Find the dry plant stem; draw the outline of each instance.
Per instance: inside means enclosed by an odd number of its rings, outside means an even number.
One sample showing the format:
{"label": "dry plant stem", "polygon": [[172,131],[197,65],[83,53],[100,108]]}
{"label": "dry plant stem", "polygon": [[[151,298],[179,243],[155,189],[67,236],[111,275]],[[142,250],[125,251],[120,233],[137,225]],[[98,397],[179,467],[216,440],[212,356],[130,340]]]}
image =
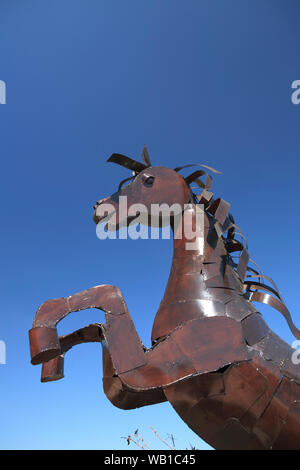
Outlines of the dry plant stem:
{"label": "dry plant stem", "polygon": [[130,440],[131,441],[138,447],[143,450],[146,450],[143,446],[139,445],[138,442],[135,441],[131,436],[130,434],[128,437],[122,437],[122,438],[127,440],[128,444]]}
{"label": "dry plant stem", "polygon": [[151,449],[148,445],[144,440],[144,439],[137,434],[136,437],[142,442],[145,447],[151,450]]}
{"label": "dry plant stem", "polygon": [[154,433],[161,441],[162,442],[169,448],[172,450],[176,450],[176,448],[175,447],[171,447],[167,442],[162,439],[154,428],[150,426],[150,428]]}

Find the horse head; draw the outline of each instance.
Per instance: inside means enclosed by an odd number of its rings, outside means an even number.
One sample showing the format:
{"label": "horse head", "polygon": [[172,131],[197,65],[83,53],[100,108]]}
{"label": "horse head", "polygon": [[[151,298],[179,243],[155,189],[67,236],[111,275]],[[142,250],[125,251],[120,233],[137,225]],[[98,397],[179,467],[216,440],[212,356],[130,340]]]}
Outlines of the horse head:
{"label": "horse head", "polygon": [[[143,150],[142,156],[144,163],[139,162],[123,155],[114,153],[107,161],[116,163],[132,171],[132,176],[125,179],[120,183],[117,191],[109,197],[103,198],[97,201],[94,210],[93,218],[96,224],[105,221],[110,221],[113,215],[115,223],[110,222],[111,229],[117,230],[122,226],[127,226],[139,216],[139,222],[149,225],[153,225],[162,224],[162,212],[157,219],[153,216],[152,209],[155,204],[160,207],[163,205],[174,209],[173,213],[177,211],[182,212],[186,204],[199,202],[199,198],[191,191],[190,184],[194,182],[207,193],[211,185],[211,177],[203,170],[199,170],[184,178],[179,172],[182,168],[193,166],[189,165],[172,169],[161,166],[152,166],[146,145]],[[205,165],[200,165],[216,173],[220,173],[212,168]],[[206,174],[206,183],[204,183],[198,178]],[[120,204],[121,199],[126,200],[126,204]],[[135,211],[129,211],[134,206]],[[148,216],[152,213],[151,217]]]}

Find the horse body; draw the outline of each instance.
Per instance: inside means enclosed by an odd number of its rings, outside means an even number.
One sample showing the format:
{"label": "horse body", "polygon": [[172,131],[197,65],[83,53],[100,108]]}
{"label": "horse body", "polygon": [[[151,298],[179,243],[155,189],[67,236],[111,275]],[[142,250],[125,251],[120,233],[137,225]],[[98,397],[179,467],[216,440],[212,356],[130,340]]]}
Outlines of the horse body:
{"label": "horse body", "polygon": [[[68,349],[81,342],[96,341],[101,343],[103,352],[103,388],[109,400],[116,406],[123,409],[131,409],[168,400],[176,411],[192,430],[216,449],[300,449],[300,373],[292,361],[293,349],[270,329],[252,302],[256,300],[273,305],[285,315],[294,332],[299,333],[291,321],[279,293],[263,284],[244,280],[249,258],[246,248],[234,239],[235,226],[228,211],[228,205],[222,200],[213,201],[205,192],[204,205],[204,238],[195,234],[196,248],[186,250],[187,237],[176,237],[178,228],[174,226],[174,251],[171,269],[164,295],[154,321],[152,332],[152,347],[148,350],[141,343],[120,290],[116,286],[100,285],[69,297],[47,301],[38,310],[30,334],[32,364],[43,363],[42,381],[56,380],[63,377],[63,358]],[[185,180],[177,172],[161,167],[151,167],[146,155],[145,166],[125,157],[123,164],[137,172],[133,178],[133,182],[117,193],[131,197],[131,202],[162,202],[187,204],[191,216],[186,223],[195,226],[196,208]],[[94,324],[63,337],[58,337],[55,325],[69,313],[93,307],[105,311],[105,323]],[[239,263],[235,264],[231,255],[236,250],[241,251]],[[110,198],[99,201],[95,209],[95,221],[99,223],[98,206]],[[115,194],[110,200],[118,212],[119,208]],[[258,287],[269,293],[258,295]],[[270,293],[278,297],[275,301],[270,299]],[[111,161],[120,162],[119,155]]]}
{"label": "horse body", "polygon": [[291,361],[293,349],[270,329],[256,308],[245,296],[242,283],[235,270],[222,238],[218,237],[212,216],[205,214],[204,255],[192,251],[187,255],[183,245],[186,240],[174,240],[174,254],[171,271],[164,297],[155,319],[152,334],[152,341],[158,341],[175,329],[196,318],[211,317],[228,317],[240,322],[245,343],[246,359],[229,364],[215,371],[192,376],[163,388],[165,395],[174,408],[188,426],[213,447],[218,449],[274,449],[300,449],[300,370]]}

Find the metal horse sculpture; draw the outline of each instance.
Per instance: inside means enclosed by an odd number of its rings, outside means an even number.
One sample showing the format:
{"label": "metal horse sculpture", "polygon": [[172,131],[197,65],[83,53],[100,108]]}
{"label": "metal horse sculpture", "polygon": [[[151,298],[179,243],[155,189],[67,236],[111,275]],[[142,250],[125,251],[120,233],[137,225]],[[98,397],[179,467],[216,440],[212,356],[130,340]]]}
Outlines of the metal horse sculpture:
{"label": "metal horse sculpture", "polygon": [[[120,290],[113,285],[100,285],[68,297],[45,301],[38,310],[30,332],[31,364],[43,364],[41,381],[46,382],[62,378],[64,355],[74,345],[85,342],[101,342],[103,353],[103,387],[108,398],[116,406],[123,409],[131,409],[168,400],[179,415],[194,432],[216,449],[300,449],[300,366],[293,365],[292,356],[294,350],[270,329],[252,301],[263,302],[280,311],[285,317],[294,335],[300,339],[300,333],[294,325],[279,292],[271,279],[248,266],[249,254],[243,236],[236,238],[240,231],[229,212],[229,204],[221,198],[214,199],[211,190],[211,176],[201,168],[185,178],[179,173],[184,167],[172,169],[151,165],[146,146],[142,153],[144,164],[115,153],[108,159],[133,171],[133,176],[123,181],[115,194],[96,203],[94,217],[96,223],[101,222],[100,209],[103,202],[112,204],[121,221],[128,224],[133,218],[119,212],[119,196],[127,196],[128,204],[143,203],[149,210],[151,204],[189,204],[190,223],[195,224],[196,205],[200,203],[204,209],[204,251],[185,249],[186,238],[174,237],[174,251],[171,270],[165,293],[155,318],[152,333],[152,347],[148,350],[141,343]],[[68,313],[96,307],[105,312],[105,323],[93,324],[67,335],[58,337],[56,326]],[[197,197],[190,187],[191,183],[197,184],[202,192]],[[209,167],[202,165],[206,170],[215,171]],[[240,254],[234,263],[236,252]]]}

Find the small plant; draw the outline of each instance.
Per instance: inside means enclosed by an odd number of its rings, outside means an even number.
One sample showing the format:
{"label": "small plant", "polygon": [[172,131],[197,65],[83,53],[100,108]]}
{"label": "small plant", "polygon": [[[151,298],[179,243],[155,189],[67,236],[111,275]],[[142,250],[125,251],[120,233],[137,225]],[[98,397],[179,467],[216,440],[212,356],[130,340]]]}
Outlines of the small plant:
{"label": "small plant", "polygon": [[[136,446],[142,450],[151,450],[151,448],[139,434],[138,429],[137,428],[135,432],[131,434],[130,434],[126,437],[121,438],[126,440],[129,446],[131,442]],[[176,450],[175,443],[175,439],[173,435],[174,434],[168,434],[166,439],[163,439],[159,434],[156,429],[151,426],[149,426],[149,427],[157,438],[168,448],[171,450]],[[192,450],[196,450],[196,447],[195,447],[190,444],[190,449]],[[167,440],[171,441],[172,445],[170,445],[167,441]]]}

